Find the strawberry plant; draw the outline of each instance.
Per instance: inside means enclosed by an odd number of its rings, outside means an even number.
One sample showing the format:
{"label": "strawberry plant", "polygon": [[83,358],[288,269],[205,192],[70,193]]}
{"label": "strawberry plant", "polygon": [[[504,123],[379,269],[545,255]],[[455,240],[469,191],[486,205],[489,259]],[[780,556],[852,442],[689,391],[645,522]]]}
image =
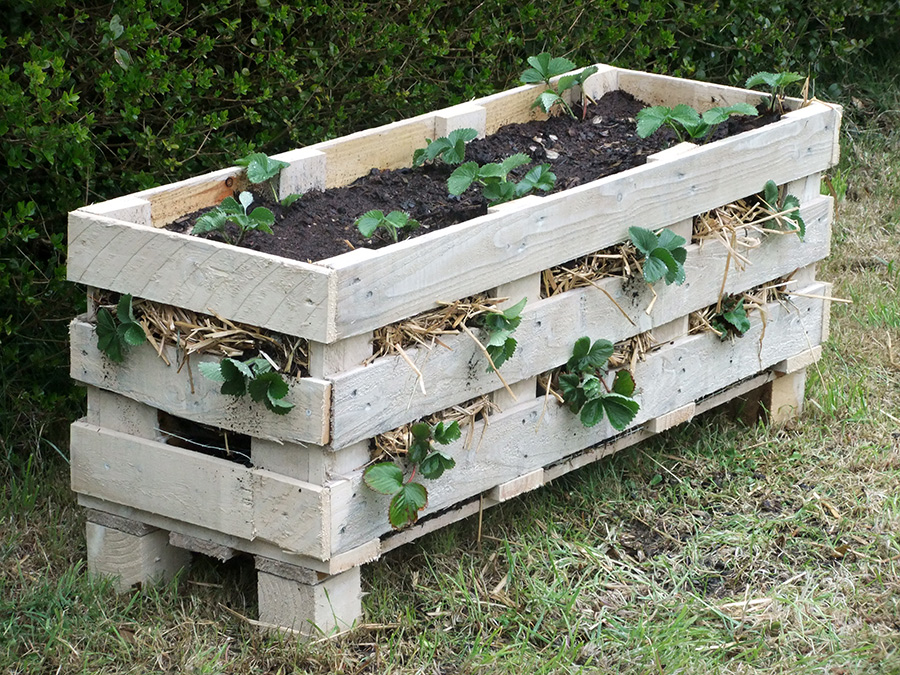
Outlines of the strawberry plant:
{"label": "strawberry plant", "polygon": [[[523,298],[519,302],[503,311],[483,313],[479,318],[481,328],[488,334],[488,339],[485,345],[493,363],[498,369],[513,355],[517,346],[517,341],[512,337],[512,333],[517,329],[521,322],[521,312],[527,302],[527,298]],[[488,366],[488,372],[492,372],[495,368]]]}
{"label": "strawberry plant", "polygon": [[230,358],[224,358],[218,362],[200,362],[199,371],[207,378],[222,383],[220,393],[237,397],[241,397],[248,393],[253,401],[262,402],[269,411],[282,415],[292,411],[294,405],[283,400],[288,392],[288,386],[280,373],[275,370],[271,361],[262,355],[242,361]]}
{"label": "strawberry plant", "polygon": [[536,189],[548,192],[555,184],[556,176],[550,170],[550,164],[541,164],[530,169],[518,184],[507,179],[508,174],[513,170],[532,161],[529,156],[522,153],[518,153],[507,158],[500,163],[492,163],[480,166],[474,161],[464,163],[454,170],[448,179],[448,191],[454,195],[460,195],[474,183],[481,184],[483,195],[492,206],[524,196]]}
{"label": "strawberry plant", "polygon": [[419,511],[425,508],[428,498],[427,489],[420,483],[414,481],[417,473],[430,480],[436,479],[455,466],[455,460],[444,452],[433,447],[433,441],[446,446],[461,437],[458,422],[454,421],[447,425],[441,422],[433,426],[423,422],[413,424],[410,429],[412,437],[407,456],[408,463],[412,465],[412,472],[407,480],[402,469],[392,462],[381,462],[371,465],[365,470],[363,478],[367,486],[372,490],[392,497],[388,510],[389,523],[395,528],[399,529],[417,520]]}
{"label": "strawberry plant", "polygon": [[553,57],[547,52],[526,59],[531,67],[525,70],[520,77],[521,81],[527,84],[546,83],[550,89],[541,93],[531,107],[540,106],[543,111],[549,114],[554,106],[558,105],[566,111],[571,117],[575,118],[574,112],[562,96],[564,92],[575,86],[582,87],[586,79],[598,71],[597,66],[590,66],[579,73],[562,77],[558,80],[555,91],[552,87],[551,79],[574,69],[576,65],[571,61],[562,57]]}
{"label": "strawberry plant", "polygon": [[667,229],[662,230],[658,236],[649,230],[637,227],[630,227],[629,232],[631,240],[640,253],[644,255],[642,264],[644,280],[651,285],[664,278],[667,285],[675,284],[680,285],[684,282],[686,277],[684,267],[687,253],[683,245],[687,242],[684,238]]}
{"label": "strawberry plant", "polygon": [[767,86],[770,90],[769,111],[782,113],[784,112],[783,103],[786,87],[791,84],[802,81],[806,78],[802,75],[794,72],[787,71],[783,71],[778,73],[764,72],[757,73],[746,80],[745,87],[749,89],[755,88],[761,85]]}
{"label": "strawberry plant", "polygon": [[433,161],[439,158],[446,164],[455,165],[462,163],[465,157],[465,151],[466,143],[476,138],[479,133],[473,128],[461,128],[450,132],[447,137],[441,137],[435,140],[427,139],[427,147],[415,150],[413,157],[413,166],[420,166],[426,162]]}
{"label": "strawberry plant", "polygon": [[[253,201],[253,195],[248,192],[241,192],[237,200],[232,197],[227,197],[215,208],[198,218],[190,234],[197,235],[214,231],[219,232],[227,243],[238,246],[249,232],[256,230],[260,230],[268,234],[273,234],[271,227],[275,221],[272,211],[264,207],[257,207],[251,212],[249,208]],[[230,223],[238,227],[237,239],[232,239],[225,227]]]}
{"label": "strawberry plant", "polygon": [[115,317],[107,308],[100,308],[97,313],[97,326],[96,330],[98,341],[97,346],[112,362],[120,363],[124,361],[124,354],[130,346],[138,346],[146,342],[147,338],[142,326],[138,323],[133,313],[131,294],[121,295],[118,303]]}
{"label": "strawberry plant", "polygon": [[722,300],[721,311],[710,319],[710,325],[718,332],[720,340],[725,340],[731,335],[741,337],[750,329],[751,325],[741,296],[734,296]]}
{"label": "strawberry plant", "polygon": [[711,108],[701,115],[697,110],[685,104],[680,104],[672,108],[665,106],[646,107],[637,113],[637,134],[642,138],[648,137],[664,125],[673,130],[679,141],[694,140],[704,141],[712,134],[718,125],[735,115],[757,115],[757,109],[746,103],[738,103],[731,106]]}
{"label": "strawberry plant", "polygon": [[355,223],[358,230],[364,237],[370,238],[380,230],[386,233],[397,244],[401,234],[406,238],[411,231],[419,227],[419,222],[411,218],[407,213],[395,210],[386,215],[380,210],[370,210],[358,218]]}
{"label": "strawberry plant", "polygon": [[612,427],[620,432],[635,418],[640,406],[633,398],[635,383],[629,371],[621,370],[616,373],[611,388],[605,382],[610,357],[614,354],[614,344],[601,338],[592,344],[590,338],[586,336],[576,340],[572,354],[559,378],[560,389],[565,403],[573,413],[578,414],[584,427],[596,426],[606,415]]}
{"label": "strawberry plant", "polygon": [[769,211],[776,216],[775,220],[779,226],[787,227],[788,231],[796,232],[800,240],[804,240],[806,229],[806,225],[800,213],[800,201],[796,196],[788,194],[779,200],[779,190],[777,184],[770,179],[764,186],[764,201]]}
{"label": "strawberry plant", "polygon": [[272,192],[273,196],[282,206],[288,207],[302,196],[293,192],[280,201],[272,180],[281,170],[290,166],[288,163],[270,158],[263,153],[256,152],[235,161],[236,165],[246,167],[246,177],[253,184],[265,183]]}

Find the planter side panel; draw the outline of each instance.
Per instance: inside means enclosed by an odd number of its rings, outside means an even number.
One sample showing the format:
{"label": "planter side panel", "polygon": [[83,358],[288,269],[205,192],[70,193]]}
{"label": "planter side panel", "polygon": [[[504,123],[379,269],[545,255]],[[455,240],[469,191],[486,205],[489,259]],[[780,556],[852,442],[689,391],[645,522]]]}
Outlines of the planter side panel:
{"label": "planter side panel", "polygon": [[[788,307],[770,304],[764,339],[760,345],[763,326],[758,316],[753,318],[751,330],[741,339],[723,343],[712,333],[683,338],[650,355],[636,367],[635,377],[641,409],[631,428],[684,406],[819,344],[827,305],[822,299],[799,297]],[[615,436],[616,432],[605,421],[592,428],[583,427],[577,417],[554,403],[539,399],[491,418],[482,438],[480,428],[475,434],[477,448],[465,449],[463,439],[446,448],[458,464],[438,481],[426,481],[429,492],[429,504],[423,515],[439,511],[520,476],[554,463],[585,448]],[[332,489],[333,520],[332,527],[332,551],[336,553],[356,546],[390,530],[386,516],[388,499],[369,490],[363,483],[361,471],[350,481]],[[810,295],[827,295],[827,285],[816,284],[803,290]],[[596,328],[591,338],[603,337]]]}
{"label": "planter side panel", "polygon": [[[660,326],[717,302],[727,262],[730,266],[725,293],[742,292],[825,258],[829,252],[832,198],[821,196],[802,208],[808,229],[805,243],[792,236],[765,237],[758,248],[748,252],[751,263],[743,271],[735,271],[725,248],[715,242],[690,246],[686,263],[687,281],[683,286],[662,287],[651,315],[644,313],[653,296],[646,285],[640,282],[624,284],[620,278],[610,278],[597,283],[630,315],[630,323],[602,291],[592,287],[582,288],[540,301],[530,298],[515,336],[518,343],[517,353],[502,368],[503,377],[510,385],[566,363],[575,341],[596,326],[604,326],[604,338],[617,342]],[[495,374],[486,372],[486,361],[470,337],[461,335],[442,338],[449,350],[441,347],[408,349],[408,355],[422,373],[427,394],[420,393],[417,375],[400,356],[387,356],[332,378],[334,391],[332,445],[337,449],[497,389],[500,383]]]}
{"label": "planter side panel", "polygon": [[324,445],[329,441],[331,386],[327,381],[307,377],[292,383],[286,400],[296,406],[290,414],[282,416],[271,413],[261,404],[250,401],[249,396],[240,398],[219,394],[220,384],[202,376],[197,367],[199,362],[219,361],[211,357],[194,355],[179,373],[176,365],[167,366],[149,345],[132,348],[123,364],[112,363],[98,350],[95,327],[83,321],[75,320],[70,327],[71,361],[70,376],[79,382],[115,392],[182,418],[261,438]]}

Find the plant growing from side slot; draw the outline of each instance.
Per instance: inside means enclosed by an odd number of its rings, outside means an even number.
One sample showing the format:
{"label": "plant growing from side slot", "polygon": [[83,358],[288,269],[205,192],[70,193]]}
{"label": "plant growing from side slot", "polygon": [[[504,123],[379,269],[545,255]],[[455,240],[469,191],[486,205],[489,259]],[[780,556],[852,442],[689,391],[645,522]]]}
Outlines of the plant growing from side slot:
{"label": "plant growing from side slot", "polygon": [[264,154],[256,152],[235,161],[237,165],[245,167],[247,179],[253,184],[266,184],[272,192],[274,199],[284,207],[288,207],[302,196],[293,192],[280,201],[272,180],[282,170],[291,166],[286,162],[271,158]]}
{"label": "plant growing from side slot", "polygon": [[646,282],[651,285],[663,278],[668,286],[672,284],[682,285],[686,277],[684,267],[687,253],[684,247],[686,240],[668,229],[663,229],[658,236],[651,231],[640,227],[629,227],[629,237],[643,257],[642,266],[643,275]]}
{"label": "plant growing from side slot", "polygon": [[766,72],[760,72],[748,78],[745,83],[745,87],[749,89],[753,89],[763,85],[769,88],[770,92],[769,97],[769,111],[783,113],[784,111],[783,103],[787,86],[796,82],[802,81],[806,79],[804,76],[798,73],[786,71],[776,73]]}
{"label": "plant growing from side slot", "polygon": [[573,413],[578,414],[584,427],[596,426],[606,416],[612,427],[619,431],[624,430],[637,414],[640,406],[633,397],[635,384],[630,372],[624,369],[617,371],[611,387],[606,384],[605,378],[608,372],[609,360],[614,352],[614,344],[601,338],[592,344],[590,338],[586,336],[576,340],[572,354],[559,378],[559,385],[565,403]]}
{"label": "plant growing from side slot", "polygon": [[720,339],[724,341],[730,336],[742,337],[751,327],[742,296],[733,296],[723,298],[719,308],[720,311],[709,320],[710,325],[715,329]]}
{"label": "plant growing from side slot", "polygon": [[440,478],[446,470],[452,469],[455,465],[455,460],[444,452],[434,448],[433,442],[446,446],[461,437],[461,433],[458,423],[454,421],[447,425],[441,422],[433,426],[423,422],[413,424],[410,429],[412,438],[407,455],[407,462],[413,466],[408,480],[403,470],[393,462],[381,462],[371,465],[365,470],[363,478],[367,486],[376,492],[391,496],[388,511],[388,519],[393,528],[399,529],[416,521],[419,513],[427,505],[428,495],[427,490],[422,484],[414,481],[417,473],[430,480]]}
{"label": "plant growing from side slot", "polygon": [[515,169],[531,162],[531,158],[523,153],[518,153],[505,159],[500,163],[492,163],[480,166],[474,161],[464,163],[454,170],[448,179],[448,191],[453,195],[460,195],[474,183],[481,185],[483,195],[491,206],[525,196],[536,189],[548,192],[555,184],[556,176],[551,172],[549,164],[542,164],[531,168],[518,183],[508,180],[508,174]]}
{"label": "plant growing from side slot", "polygon": [[734,115],[756,115],[758,110],[748,103],[738,103],[731,106],[711,108],[701,115],[697,110],[685,104],[680,104],[672,108],[665,106],[655,106],[642,109],[636,116],[638,137],[647,138],[664,125],[672,129],[680,142],[691,140],[705,141],[719,125]]}
{"label": "plant growing from side slot", "polygon": [[[215,208],[198,218],[191,232],[192,236],[215,231],[220,233],[226,243],[238,246],[249,232],[259,230],[269,234],[273,233],[271,228],[275,220],[273,212],[266,207],[257,207],[250,211],[249,209],[253,201],[253,195],[248,192],[241,192],[237,200],[232,197],[227,197]],[[226,226],[230,223],[236,225],[239,231],[237,237],[233,239],[227,234]]]}
{"label": "plant growing from side slot", "polygon": [[200,362],[199,371],[207,378],[222,383],[220,393],[237,397],[241,397],[248,393],[254,401],[263,403],[267,409],[274,413],[282,415],[290,412],[294,405],[284,400],[288,392],[288,385],[269,359],[264,356],[260,356],[241,361],[230,358],[224,358],[218,362]]}
{"label": "plant growing from side slot", "polygon": [[796,196],[788,194],[779,199],[779,189],[775,181],[769,180],[764,187],[764,201],[768,210],[780,227],[784,227],[790,232],[796,232],[801,241],[805,239],[806,225],[800,213],[800,201]]}
{"label": "plant growing from side slot", "polygon": [[540,107],[545,113],[550,114],[554,106],[558,106],[565,110],[572,118],[576,117],[571,107],[561,95],[566,91],[576,86],[582,87],[582,100],[584,96],[583,87],[585,81],[598,70],[596,66],[589,66],[577,74],[567,75],[559,78],[555,91],[551,82],[552,78],[575,69],[575,63],[563,57],[553,57],[547,52],[534,56],[528,57],[527,61],[531,67],[525,70],[520,77],[521,81],[527,84],[546,83],[549,89],[541,93],[533,103],[531,107]]}
{"label": "plant growing from side slot", "polygon": [[[521,312],[527,302],[527,298],[522,298],[519,302],[503,311],[491,312],[480,315],[479,324],[488,336],[485,347],[494,365],[499,369],[514,353],[518,343],[512,336],[513,332],[517,329],[521,322]],[[493,372],[494,368],[489,366],[486,372]]]}
{"label": "plant growing from side slot", "polygon": [[447,137],[441,137],[434,140],[428,139],[426,148],[421,148],[414,151],[413,160],[413,166],[420,166],[425,163],[439,159],[447,164],[454,165],[462,163],[465,158],[465,151],[466,143],[476,138],[479,132],[472,128],[461,128],[450,132]]}
{"label": "plant growing from side slot", "polygon": [[121,295],[118,302],[115,317],[107,308],[100,308],[97,313],[97,347],[112,361],[118,363],[123,362],[125,353],[130,346],[139,346],[148,340],[143,328],[134,317],[131,294]]}
{"label": "plant growing from side slot", "polygon": [[394,243],[398,242],[401,236],[405,239],[415,229],[419,228],[419,222],[411,218],[408,213],[395,210],[386,215],[380,210],[370,210],[358,218],[355,223],[358,230],[365,238],[371,238],[375,233],[380,231],[386,233]]}

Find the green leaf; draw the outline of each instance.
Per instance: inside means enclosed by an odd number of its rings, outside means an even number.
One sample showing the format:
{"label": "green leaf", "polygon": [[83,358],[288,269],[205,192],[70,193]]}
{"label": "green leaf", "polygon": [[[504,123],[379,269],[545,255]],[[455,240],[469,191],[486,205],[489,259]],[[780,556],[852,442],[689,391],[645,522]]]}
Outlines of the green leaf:
{"label": "green leaf", "polygon": [[[507,337],[501,344],[495,345],[487,345],[486,348],[493,362],[494,366],[498,369],[510,358],[514,355],[515,350],[517,346],[517,341],[511,337]],[[487,371],[492,372],[493,368],[489,365]]]}
{"label": "green leaf", "polygon": [[[651,285],[663,278],[669,273],[669,268],[665,261],[654,255],[650,255],[643,260],[643,273],[645,281]],[[671,257],[665,249],[655,249],[663,251]],[[674,258],[671,259],[674,263]]]}
{"label": "green leaf", "polygon": [[125,344],[132,346],[139,346],[147,341],[146,335],[142,327],[136,323],[127,323],[125,324],[121,324],[118,328],[118,333]]}
{"label": "green leaf", "polygon": [[601,399],[603,407],[609,419],[610,424],[618,431],[622,431],[632,422],[640,408],[639,404],[634,399],[615,393],[609,393]]}
{"label": "green leaf", "polygon": [[282,415],[289,413],[294,408],[294,404],[287,402],[282,399],[274,399],[270,396],[263,401],[269,411]]}
{"label": "green leaf", "polygon": [[469,187],[479,174],[479,168],[477,162],[466,162],[458,167],[453,171],[448,179],[448,190],[450,194],[456,195],[460,195]]}
{"label": "green leaf", "polygon": [[440,422],[435,426],[433,434],[435,441],[443,445],[447,445],[457,440],[461,437],[461,431],[457,421],[453,421],[445,426],[444,422]]}
{"label": "green leaf", "polygon": [[265,231],[270,234],[272,233],[271,228],[275,221],[274,213],[266,207],[257,207],[248,215],[258,228]]}
{"label": "green leaf", "polygon": [[773,73],[763,71],[755,74],[748,78],[745,83],[744,88],[751,89],[762,84],[772,88],[776,87],[776,75]]}
{"label": "green leaf", "polygon": [[122,323],[136,323],[136,319],[133,313],[132,300],[132,295],[126,294],[121,296],[117,304],[117,318]]}
{"label": "green leaf", "polygon": [[217,208],[199,217],[196,221],[191,231],[191,235],[198,235],[213,231],[221,231],[224,227],[227,221],[227,214]]}
{"label": "green leaf", "polygon": [[805,222],[800,214],[800,203],[798,198],[793,195],[787,195],[784,200],[779,209],[781,211],[786,211],[792,209],[797,209],[785,216],[788,219],[793,221],[797,226],[797,233],[800,240],[804,241],[806,230]]}
{"label": "green leaf", "polygon": [[536,99],[532,105],[532,107],[540,107],[544,112],[550,114],[552,107],[563,100],[555,91],[543,91]]}
{"label": "green leaf", "polygon": [[598,72],[598,67],[594,65],[595,66],[590,66],[581,71],[581,73],[577,76],[579,85],[583,85],[589,77]]}
{"label": "green leaf", "polygon": [[510,201],[516,197],[516,186],[513,182],[503,181],[486,184],[483,190],[483,195],[488,201],[490,206]]}
{"label": "green leaf", "polygon": [[297,201],[302,198],[302,195],[298,193],[292,193],[281,199],[280,203],[283,208],[287,208]]}
{"label": "green leaf", "polygon": [[[681,269],[683,275],[683,269],[668,250],[660,247],[654,250],[648,260],[654,259],[659,260],[665,265],[666,271],[664,275],[668,285],[672,283],[679,277],[679,269]],[[647,267],[645,263],[645,279],[650,283],[655,283],[646,278],[646,271]]]}
{"label": "green leaf", "polygon": [[431,427],[428,424],[421,422],[411,425],[411,432],[414,438],[421,440],[430,440],[432,433]]}
{"label": "green leaf", "polygon": [[556,175],[550,169],[550,164],[545,163],[534,167],[528,171],[521,181],[516,185],[516,193],[519,198],[535,189],[539,189],[543,191],[548,191],[554,187],[556,180]]}
{"label": "green leaf", "polygon": [[612,356],[614,352],[614,345],[609,341],[605,339],[599,339],[592,345],[587,357],[587,363],[592,367],[596,369],[604,369],[608,361]]}
{"label": "green leaf", "polygon": [[670,117],[671,109],[665,106],[655,106],[642,109],[636,114],[637,128],[637,133],[639,137],[646,138],[658,130]]}
{"label": "green leaf", "polygon": [[599,398],[594,398],[587,401],[581,410],[580,417],[583,426],[588,427],[592,427],[599,423],[603,418],[604,412],[603,399]]}
{"label": "green leaf", "polygon": [[238,196],[238,200],[242,208],[245,213],[254,200],[253,196],[250,192],[246,191],[242,191]]}
{"label": "green leaf", "polygon": [[501,169],[503,172],[503,176],[505,176],[511,171],[520,166],[528,164],[532,161],[528,155],[523,153],[517,153],[503,160],[500,164]]}
{"label": "green leaf", "polygon": [[552,57],[547,51],[536,56],[528,57],[527,62],[531,67],[522,73],[521,80],[526,83],[546,82],[555,76],[560,75],[574,69],[575,65],[573,62],[563,57]]}
{"label": "green leaf", "polygon": [[582,379],[581,387],[587,400],[599,398],[601,396],[605,393],[605,389],[602,384],[600,378],[593,374],[585,374]]}
{"label": "green leaf", "polygon": [[366,238],[370,238],[385,219],[384,213],[380,210],[370,210],[357,219],[356,224],[358,231]]}
{"label": "green leaf", "polygon": [[[502,314],[506,320],[512,322],[513,320],[520,319],[521,313],[527,302],[527,297],[523,297],[519,302],[503,311]],[[518,322],[516,322],[516,327],[518,326]]]}
{"label": "green leaf", "polygon": [[676,249],[683,246],[686,242],[685,238],[678,235],[668,229],[663,229],[660,233],[657,246],[672,252]]}
{"label": "green leaf", "polygon": [[647,229],[633,226],[629,228],[630,239],[638,250],[646,257],[650,255],[652,251],[659,246],[659,239],[654,233]]}
{"label": "green leaf", "polygon": [[226,379],[221,388],[220,391],[223,395],[231,395],[236,397],[240,397],[246,394],[246,381],[241,377],[236,379]]}
{"label": "green leaf", "polygon": [[416,228],[420,225],[416,220],[411,218],[408,213],[396,210],[391,212],[384,218],[388,223],[398,230],[407,229],[411,230]]}
{"label": "green leaf", "polygon": [[246,167],[246,174],[249,181],[254,184],[263,182],[272,178],[280,172],[281,170],[290,166],[288,163],[270,158],[263,153],[256,152],[249,155],[236,161],[236,165]]}
{"label": "green leaf", "polygon": [[389,508],[389,521],[393,527],[398,529],[417,520],[419,511],[427,506],[427,491],[420,483],[407,483],[402,486],[392,499]]}
{"label": "green leaf", "polygon": [[565,75],[561,77],[556,84],[557,92],[561,94],[563,92],[571,88],[579,83],[579,74],[573,74],[571,75]]}
{"label": "green leaf", "polygon": [[97,346],[112,362],[122,362],[124,359],[123,346],[119,337],[115,320],[111,313],[106,308],[100,308],[97,314],[97,326],[96,331],[98,338]]}
{"label": "green leaf", "polygon": [[616,375],[612,387],[612,392],[628,397],[632,397],[635,389],[635,383],[632,375],[629,370],[624,369],[616,372]]}
{"label": "green leaf", "polygon": [[572,373],[561,373],[558,378],[560,390],[565,401],[573,412],[578,412],[581,408],[585,401],[580,385],[580,378],[578,374]]}
{"label": "green leaf", "polygon": [[424,459],[419,466],[420,472],[423,477],[432,480],[439,478],[445,471],[455,467],[455,460],[447,455],[439,451],[435,451]]}
{"label": "green leaf", "polygon": [[777,209],[778,195],[778,186],[772,179],[766,182],[764,189],[764,200],[771,209]]}
{"label": "green leaf", "polygon": [[678,123],[688,129],[695,127],[701,122],[701,118],[699,112],[690,106],[683,104],[678,104],[672,109],[670,117],[671,121]]}
{"label": "green leaf", "polygon": [[722,314],[722,318],[730,324],[738,334],[742,336],[750,329],[751,325],[742,300],[738,299],[734,307]]}
{"label": "green leaf", "polygon": [[198,368],[201,374],[207,378],[219,382],[224,382],[226,378],[223,374],[220,365],[220,363],[216,362],[203,361],[203,362],[198,363]]}
{"label": "green leaf", "polygon": [[402,470],[391,462],[382,462],[367,467],[364,473],[364,481],[369,488],[376,492],[387,495],[393,495],[399,492],[403,487],[403,481],[404,475]]}

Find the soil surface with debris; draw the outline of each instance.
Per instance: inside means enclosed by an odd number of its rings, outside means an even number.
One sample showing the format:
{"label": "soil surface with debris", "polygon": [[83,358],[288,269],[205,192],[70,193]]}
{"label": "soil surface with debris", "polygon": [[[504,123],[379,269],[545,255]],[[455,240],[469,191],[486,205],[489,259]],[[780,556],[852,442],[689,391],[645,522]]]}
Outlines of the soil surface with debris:
{"label": "soil surface with debris", "polygon": [[[355,228],[356,218],[370,210],[404,210],[421,225],[410,236],[414,237],[487,214],[487,203],[475,184],[458,197],[448,194],[446,180],[456,167],[439,163],[422,167],[385,170],[375,168],[348,186],[309,192],[286,209],[273,202],[270,194],[254,188],[254,206],[263,205],[275,212],[274,237],[260,232],[250,232],[241,243],[244,247],[282,257],[311,262],[342,254],[354,248],[380,248],[394,242],[384,238],[364,239]],[[664,128],[644,140],[636,134],[635,114],[647,105],[622,91],[609,92],[585,110],[573,105],[576,119],[562,113],[547,120],[507,125],[485,139],[476,139],[466,145],[466,160],[483,164],[500,161],[516,153],[525,152],[534,162],[513,171],[510,178],[519,179],[535,164],[549,163],[557,180],[551,193],[564,190],[646,163],[647,156],[678,143],[673,133]],[[778,116],[763,115],[755,118],[733,117],[718,128],[710,140],[717,140],[773,122]],[[211,209],[205,209],[185,216],[170,225],[166,229],[184,233],[189,232],[196,218]],[[211,233],[206,237],[221,240],[219,233]]]}

